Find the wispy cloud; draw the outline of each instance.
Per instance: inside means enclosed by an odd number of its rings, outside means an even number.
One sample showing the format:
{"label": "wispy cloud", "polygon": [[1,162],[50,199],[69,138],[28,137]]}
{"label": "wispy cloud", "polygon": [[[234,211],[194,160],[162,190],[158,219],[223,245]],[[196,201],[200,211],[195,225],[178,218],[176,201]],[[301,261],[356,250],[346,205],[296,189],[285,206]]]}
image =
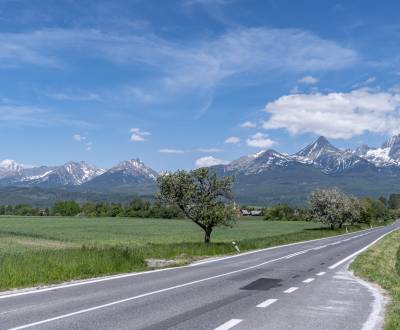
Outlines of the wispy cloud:
{"label": "wispy cloud", "polygon": [[229,137],[225,139],[225,143],[230,144],[236,144],[240,142],[241,140],[240,138],[235,136],[230,136],[232,137]]}
{"label": "wispy cloud", "polygon": [[83,145],[87,151],[93,150],[92,149],[92,145],[94,144],[90,141],[88,141],[87,137],[84,136],[78,133],[74,133],[76,134],[73,134],[72,138],[74,141],[79,143]]}
{"label": "wispy cloud", "polygon": [[89,92],[85,92],[69,93],[57,92],[59,93],[46,93],[45,95],[49,97],[50,98],[61,101],[101,101],[102,99],[100,95],[96,93]]}
{"label": "wispy cloud", "polygon": [[369,85],[375,82],[376,81],[376,77],[375,76],[371,76],[369,77],[365,80],[355,84],[351,87],[355,88],[358,88]]}
{"label": "wispy cloud", "polygon": [[160,149],[157,151],[161,153],[172,154],[183,154],[186,152],[183,150],[179,149],[163,148],[164,149]]}
{"label": "wispy cloud", "polygon": [[241,125],[240,123],[240,127],[245,128],[253,128],[257,127],[257,124],[253,122],[249,121],[247,121],[243,122]]}
{"label": "wispy cloud", "polygon": [[201,152],[210,153],[220,152],[223,150],[219,148],[211,147],[213,148],[199,148],[195,150]]}
{"label": "wispy cloud", "polygon": [[146,137],[147,136],[151,135],[149,132],[143,131],[142,132],[140,128],[131,128],[130,131],[132,133],[130,139],[133,142],[142,142],[147,140]]}
{"label": "wispy cloud", "polygon": [[[237,79],[242,74],[250,74],[264,78],[266,73],[273,71],[300,73],[342,69],[355,64],[358,60],[357,52],[352,49],[344,47],[335,42],[321,38],[310,32],[293,29],[247,28],[238,27],[213,38],[195,40],[185,43],[177,43],[143,31],[139,34],[125,34],[118,31],[105,32],[101,30],[67,29],[49,29],[20,33],[0,33],[0,64],[14,66],[27,65],[36,65],[54,67],[63,67],[73,64],[74,59],[96,58],[126,66],[140,65],[151,68],[153,76],[139,88],[135,87],[131,91],[133,96],[144,102],[150,102],[166,94],[171,95],[200,90],[214,89],[227,79]],[[62,98],[69,98],[65,95],[58,95]]]}
{"label": "wispy cloud", "polygon": [[73,119],[59,113],[51,109],[37,107],[24,105],[12,104],[6,104],[4,105],[0,105],[0,122],[4,122],[13,123],[20,126],[67,126],[86,127],[90,127],[95,126],[91,123],[80,120]]}
{"label": "wispy cloud", "polygon": [[298,80],[298,83],[306,84],[311,85],[316,84],[319,80],[318,78],[311,76],[307,75],[309,76],[305,76]]}

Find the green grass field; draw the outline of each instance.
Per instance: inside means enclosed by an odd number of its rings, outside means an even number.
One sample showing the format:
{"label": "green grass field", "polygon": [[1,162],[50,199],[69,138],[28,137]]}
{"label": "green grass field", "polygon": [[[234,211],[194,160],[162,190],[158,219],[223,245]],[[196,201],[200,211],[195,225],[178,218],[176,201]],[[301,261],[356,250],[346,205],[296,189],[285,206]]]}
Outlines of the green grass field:
{"label": "green grass field", "polygon": [[351,266],[355,273],[357,275],[367,280],[378,284],[390,294],[392,300],[387,310],[385,322],[385,329],[390,330],[396,330],[400,329],[400,231],[396,231],[395,233],[391,234],[380,241],[358,257]]}
{"label": "green grass field", "polygon": [[235,253],[231,244],[233,240],[238,242],[242,251],[334,235],[345,232],[341,230],[331,231],[317,223],[307,222],[271,221],[267,222],[260,219],[244,218],[233,228],[218,228],[213,232],[211,245],[203,244],[203,231],[188,220],[120,218],[45,217],[0,217],[0,290],[85,278],[102,275],[142,270],[146,269],[145,259],[152,258],[174,259],[178,265],[203,257]]}

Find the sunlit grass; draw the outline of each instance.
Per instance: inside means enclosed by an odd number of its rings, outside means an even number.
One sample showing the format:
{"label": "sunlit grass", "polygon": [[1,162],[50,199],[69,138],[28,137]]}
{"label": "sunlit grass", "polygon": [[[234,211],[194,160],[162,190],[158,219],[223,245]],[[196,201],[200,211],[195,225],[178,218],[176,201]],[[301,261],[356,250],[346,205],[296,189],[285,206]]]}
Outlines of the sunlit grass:
{"label": "sunlit grass", "polygon": [[392,300],[387,310],[385,329],[396,330],[400,329],[400,232],[398,231],[391,234],[380,241],[358,257],[353,263],[351,267],[358,276],[378,284],[390,294]]}

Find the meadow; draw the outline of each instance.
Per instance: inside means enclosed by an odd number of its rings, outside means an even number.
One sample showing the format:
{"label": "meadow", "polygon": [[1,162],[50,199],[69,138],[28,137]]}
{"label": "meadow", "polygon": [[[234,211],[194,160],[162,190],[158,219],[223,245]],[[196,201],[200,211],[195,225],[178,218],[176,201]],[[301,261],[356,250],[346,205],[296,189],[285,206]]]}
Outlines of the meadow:
{"label": "meadow", "polygon": [[234,228],[216,228],[212,235],[212,243],[207,245],[203,243],[203,231],[189,220],[122,218],[47,217],[0,217],[0,290],[59,282],[74,279],[80,279],[103,275],[143,270],[147,270],[146,259],[173,259],[178,266],[203,257],[235,253],[231,241],[237,241],[242,251],[339,234],[345,229],[332,231],[318,223],[294,221],[265,221],[261,219],[242,218]]}

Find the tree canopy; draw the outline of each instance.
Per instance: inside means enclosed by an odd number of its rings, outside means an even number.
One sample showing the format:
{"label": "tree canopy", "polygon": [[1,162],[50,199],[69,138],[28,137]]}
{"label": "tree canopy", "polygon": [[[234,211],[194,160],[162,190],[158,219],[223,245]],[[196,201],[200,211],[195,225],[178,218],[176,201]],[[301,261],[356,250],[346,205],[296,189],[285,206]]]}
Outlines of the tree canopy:
{"label": "tree canopy", "polygon": [[181,170],[174,173],[169,173],[162,175],[158,178],[159,190],[157,197],[160,202],[178,207],[185,215],[189,219],[203,229],[205,233],[204,240],[206,243],[210,243],[211,234],[214,227],[219,226],[232,226],[236,221],[236,213],[233,204],[232,187],[233,181],[232,177],[218,178],[216,174],[210,171],[206,168],[200,168],[189,172]]}

